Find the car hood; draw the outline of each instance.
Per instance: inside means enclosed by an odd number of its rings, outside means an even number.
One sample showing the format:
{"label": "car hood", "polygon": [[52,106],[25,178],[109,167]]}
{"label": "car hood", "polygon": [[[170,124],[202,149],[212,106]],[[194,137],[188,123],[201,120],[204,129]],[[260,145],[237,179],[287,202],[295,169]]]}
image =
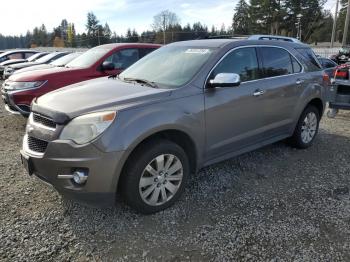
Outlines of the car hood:
{"label": "car hood", "polygon": [[12,81],[43,81],[48,80],[53,76],[57,77],[58,74],[61,74],[65,76],[68,76],[68,74],[75,74],[79,71],[83,70],[87,70],[83,68],[74,68],[56,67],[52,67],[52,68],[41,70],[34,70],[36,71],[30,70],[31,71],[22,72],[19,74],[14,74],[10,76],[9,80]]}
{"label": "car hood", "polygon": [[171,94],[171,90],[167,89],[154,88],[136,83],[128,83],[112,78],[105,77],[68,86],[59,90],[54,91],[43,96],[34,101],[32,105],[32,111],[43,114],[51,118],[58,123],[64,123],[77,116],[96,111],[107,110],[118,110],[137,105],[154,102]]}
{"label": "car hood", "polygon": [[38,64],[40,65],[35,65],[28,67],[23,68],[16,71],[15,74],[17,73],[21,73],[35,70],[40,70],[53,68],[55,66],[48,64]]}

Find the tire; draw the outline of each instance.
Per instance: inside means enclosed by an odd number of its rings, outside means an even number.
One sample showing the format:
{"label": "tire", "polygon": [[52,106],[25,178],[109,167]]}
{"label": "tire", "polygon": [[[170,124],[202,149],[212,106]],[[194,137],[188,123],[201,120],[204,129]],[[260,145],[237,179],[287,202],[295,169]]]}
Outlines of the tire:
{"label": "tire", "polygon": [[[303,149],[305,149],[311,146],[318,132],[320,119],[320,114],[318,110],[315,106],[311,105],[308,105],[304,110],[301,115],[299,119],[296,127],[293,134],[289,139],[288,141],[290,145],[296,148]],[[315,126],[311,128],[314,125],[310,125],[308,129],[308,127],[305,127],[309,124],[305,124],[306,118],[308,116],[314,116],[315,118]],[[305,129],[309,131],[305,131],[310,134],[306,136],[305,137],[306,132],[302,133]],[[312,133],[311,130],[315,130]],[[310,123],[313,122],[314,121],[310,121]]]}
{"label": "tire", "polygon": [[178,145],[170,141],[163,139],[159,139],[150,141],[143,145],[134,152],[127,162],[125,170],[122,175],[120,183],[120,189],[121,195],[125,202],[137,212],[145,214],[150,214],[158,212],[167,208],[174,204],[179,198],[183,192],[190,173],[189,160],[184,150]]}

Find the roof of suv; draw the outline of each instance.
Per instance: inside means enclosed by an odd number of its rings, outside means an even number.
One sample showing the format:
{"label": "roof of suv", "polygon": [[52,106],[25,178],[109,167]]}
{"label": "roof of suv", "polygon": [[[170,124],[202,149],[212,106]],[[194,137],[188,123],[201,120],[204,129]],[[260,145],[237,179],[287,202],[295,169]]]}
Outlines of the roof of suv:
{"label": "roof of suv", "polygon": [[169,45],[172,45],[177,46],[200,47],[216,48],[220,48],[225,46],[234,44],[238,46],[240,45],[244,46],[249,45],[272,45],[286,47],[308,47],[308,45],[301,43],[292,42],[276,40],[251,40],[231,39],[205,39],[201,40],[195,40],[176,42]]}

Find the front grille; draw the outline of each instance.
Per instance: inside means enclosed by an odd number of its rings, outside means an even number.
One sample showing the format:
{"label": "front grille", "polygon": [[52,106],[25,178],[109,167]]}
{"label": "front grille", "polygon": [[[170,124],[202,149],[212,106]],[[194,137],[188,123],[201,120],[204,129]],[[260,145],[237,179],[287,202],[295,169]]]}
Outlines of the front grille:
{"label": "front grille", "polygon": [[49,142],[32,137],[29,136],[28,139],[28,148],[32,151],[40,153],[44,153],[45,152]]}
{"label": "front grille", "polygon": [[52,128],[56,128],[56,123],[52,120],[48,118],[38,114],[36,114],[34,112],[33,117],[34,122],[36,122],[48,127]]}

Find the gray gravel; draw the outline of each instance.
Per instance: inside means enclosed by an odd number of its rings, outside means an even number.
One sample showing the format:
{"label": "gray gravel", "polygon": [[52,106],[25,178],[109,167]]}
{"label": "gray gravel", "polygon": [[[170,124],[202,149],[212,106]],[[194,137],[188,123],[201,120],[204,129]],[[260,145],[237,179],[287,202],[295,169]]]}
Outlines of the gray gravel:
{"label": "gray gravel", "polygon": [[350,169],[350,112],[342,112],[334,119],[323,118],[319,135],[312,148],[302,151],[290,148],[281,142],[204,169],[191,179],[187,191],[179,202],[170,209],[151,216],[143,216],[135,213],[121,203],[111,209],[98,209],[64,201],[54,190],[27,176],[21,166],[19,158],[19,150],[26,121],[20,117],[11,116],[4,112],[2,102],[0,104],[0,260],[7,261],[152,261],[230,261],[234,260],[247,261],[350,261],[350,199],[349,195]]}

